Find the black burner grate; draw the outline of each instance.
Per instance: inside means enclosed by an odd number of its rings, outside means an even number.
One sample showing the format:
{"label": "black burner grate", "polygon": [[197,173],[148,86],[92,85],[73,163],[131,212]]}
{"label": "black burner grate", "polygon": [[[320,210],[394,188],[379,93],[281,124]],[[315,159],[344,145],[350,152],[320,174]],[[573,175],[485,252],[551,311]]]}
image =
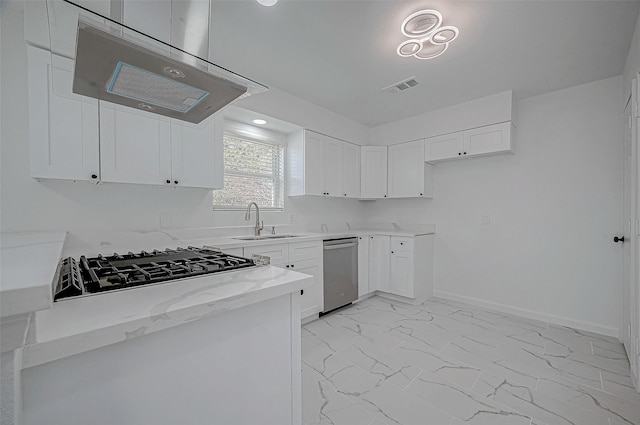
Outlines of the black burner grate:
{"label": "black burner grate", "polygon": [[[98,256],[93,258],[81,257],[78,265],[72,258],[61,260],[65,266],[60,275],[59,282],[67,282],[72,275],[82,276],[82,284],[84,291],[55,291],[54,300],[80,295],[127,288],[208,274],[255,266],[252,260],[223,253],[219,251],[202,248],[189,247],[187,248],[167,249],[163,251],[154,250],[151,252],[129,253],[122,255],[116,253],[111,256]],[[59,283],[56,288],[68,287]]]}

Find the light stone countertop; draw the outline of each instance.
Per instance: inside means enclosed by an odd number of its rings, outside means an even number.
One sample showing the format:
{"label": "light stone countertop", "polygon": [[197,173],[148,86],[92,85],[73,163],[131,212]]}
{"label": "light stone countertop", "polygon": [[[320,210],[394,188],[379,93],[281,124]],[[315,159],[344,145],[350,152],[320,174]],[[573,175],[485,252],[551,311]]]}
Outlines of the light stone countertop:
{"label": "light stone countertop", "polygon": [[313,278],[309,275],[269,266],[264,266],[173,281],[57,302],[49,309],[36,312],[27,336],[27,342],[23,351],[23,367],[27,368],[148,334],[297,291],[311,285]]}
{"label": "light stone countertop", "polygon": [[49,308],[52,302],[52,283],[62,252],[67,232],[26,232],[24,233],[0,233],[0,317],[12,316]]}
{"label": "light stone countertop", "polygon": [[[321,241],[325,239],[379,234],[409,237],[435,233],[435,227],[420,230],[392,229],[357,229],[326,233],[293,233],[298,237],[258,240],[240,240],[235,236],[215,236],[215,229],[204,229],[202,237],[193,237],[202,234],[196,229],[185,231],[180,229],[138,232],[108,232],[98,238],[94,235],[88,238],[69,234],[65,245],[66,232],[31,234],[3,234],[2,241],[3,254],[10,252],[10,256],[3,255],[2,290],[23,286],[20,282],[38,282],[37,287],[47,295],[32,311],[41,310],[33,314],[23,353],[23,367],[31,367],[203,318],[304,289],[312,284],[312,276],[269,266],[214,274],[96,295],[51,303],[51,286],[59,259],[68,256],[107,254],[132,251],[206,245],[222,249],[310,241]],[[39,265],[29,271],[30,281],[16,273],[25,267],[25,263]],[[28,250],[30,256],[22,259],[16,255],[21,249]],[[7,274],[4,269],[5,260],[11,262]],[[27,301],[18,299],[17,306]]]}

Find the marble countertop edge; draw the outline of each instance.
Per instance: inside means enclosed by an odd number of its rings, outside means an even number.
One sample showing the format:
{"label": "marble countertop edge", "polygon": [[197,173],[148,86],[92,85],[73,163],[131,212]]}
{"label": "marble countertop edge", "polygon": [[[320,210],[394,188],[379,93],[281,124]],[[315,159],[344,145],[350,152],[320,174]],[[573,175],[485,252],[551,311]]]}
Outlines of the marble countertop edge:
{"label": "marble countertop edge", "polygon": [[[123,318],[117,322],[94,328],[88,328],[80,332],[75,333],[71,332],[44,340],[38,340],[37,326],[31,328],[30,333],[27,337],[27,344],[23,349],[23,368],[32,367],[109,345],[139,337],[194,321],[203,319],[270,299],[289,294],[312,285],[312,277],[301,273],[286,271],[290,279],[286,282],[240,292],[228,296],[205,300],[200,303],[181,308],[174,308],[169,310],[130,320]],[[36,319],[44,320],[48,315],[38,316],[36,312]]]}

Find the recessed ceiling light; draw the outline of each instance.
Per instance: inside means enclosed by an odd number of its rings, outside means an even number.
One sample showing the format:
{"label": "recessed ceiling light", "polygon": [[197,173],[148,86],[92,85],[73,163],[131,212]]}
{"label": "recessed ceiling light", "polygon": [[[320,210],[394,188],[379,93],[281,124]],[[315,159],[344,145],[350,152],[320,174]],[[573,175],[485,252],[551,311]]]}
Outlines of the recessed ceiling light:
{"label": "recessed ceiling light", "polygon": [[459,33],[458,28],[451,26],[441,26],[442,22],[442,16],[437,10],[421,10],[410,15],[404,20],[401,26],[401,32],[411,39],[401,42],[397,49],[397,54],[402,57],[408,57],[412,56],[419,59],[432,59],[439,56],[447,50],[449,43],[457,38]]}
{"label": "recessed ceiling light", "polygon": [[278,0],[257,0],[258,3],[264,6],[270,7],[276,4]]}
{"label": "recessed ceiling light", "polygon": [[254,119],[252,122],[255,124],[259,125],[263,125],[267,123],[267,121],[263,119]]}

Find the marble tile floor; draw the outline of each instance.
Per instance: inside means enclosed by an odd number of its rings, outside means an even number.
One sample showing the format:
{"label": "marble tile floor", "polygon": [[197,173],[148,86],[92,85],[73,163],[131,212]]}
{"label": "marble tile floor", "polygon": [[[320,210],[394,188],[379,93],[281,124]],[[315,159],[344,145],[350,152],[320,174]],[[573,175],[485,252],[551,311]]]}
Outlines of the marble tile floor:
{"label": "marble tile floor", "polygon": [[629,365],[622,345],[613,338],[494,312],[434,297],[418,307],[375,296],[304,325],[302,329],[302,412],[304,425],[322,424],[345,425],[508,425],[640,425],[640,395],[633,388],[629,375]]}

